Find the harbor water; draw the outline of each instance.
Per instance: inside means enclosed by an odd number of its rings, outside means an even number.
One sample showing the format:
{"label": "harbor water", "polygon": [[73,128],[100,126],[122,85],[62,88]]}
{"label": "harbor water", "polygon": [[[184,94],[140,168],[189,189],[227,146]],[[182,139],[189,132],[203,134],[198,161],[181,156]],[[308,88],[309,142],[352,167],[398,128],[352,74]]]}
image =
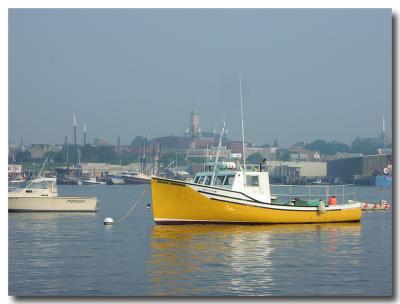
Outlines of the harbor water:
{"label": "harbor water", "polygon": [[[151,200],[149,185],[124,185],[118,186],[95,185],[91,186],[58,186],[59,195],[97,196],[99,200],[97,213],[9,213],[9,295],[16,296],[342,296],[392,296],[392,209],[385,211],[365,211],[361,223],[265,225],[206,225],[158,226],[154,224],[151,211],[146,206]],[[376,202],[382,199],[392,202],[392,189],[373,187],[355,187],[357,200]],[[119,221],[145,190],[144,198],[131,215],[115,226],[104,226],[103,221],[107,216]]]}

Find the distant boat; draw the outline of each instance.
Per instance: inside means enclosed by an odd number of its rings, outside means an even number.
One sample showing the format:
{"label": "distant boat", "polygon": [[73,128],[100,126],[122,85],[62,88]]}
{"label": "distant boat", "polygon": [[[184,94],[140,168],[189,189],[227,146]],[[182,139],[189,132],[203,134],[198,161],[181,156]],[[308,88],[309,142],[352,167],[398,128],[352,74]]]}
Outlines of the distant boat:
{"label": "distant boat", "polygon": [[9,212],[24,211],[68,211],[91,212],[96,211],[97,197],[66,197],[58,196],[56,182],[56,178],[51,178],[39,177],[29,182],[26,187],[8,193],[8,208]]}
{"label": "distant boat", "polygon": [[140,184],[150,184],[151,180],[151,177],[143,173],[139,172],[126,172],[128,173],[123,173],[121,176],[124,181],[128,184],[135,184],[133,185]]}
{"label": "distant boat", "polygon": [[60,185],[82,185],[82,181],[79,178],[71,176],[65,176],[61,177],[57,177],[57,184]]}
{"label": "distant boat", "polygon": [[[378,203],[359,202],[361,205],[361,209],[364,210],[387,210],[390,208],[390,204],[386,201],[384,200],[382,200]],[[356,201],[351,201],[353,202],[358,202]]]}
{"label": "distant boat", "polygon": [[27,178],[25,177],[20,176],[18,177],[13,179],[9,179],[8,184],[9,186],[14,187],[18,187],[24,185],[27,180]]}
{"label": "distant boat", "polygon": [[91,178],[84,180],[82,180],[82,184],[85,185],[97,185],[95,184],[105,185],[106,183],[107,182],[99,181],[94,177],[91,177]]}
{"label": "distant boat", "polygon": [[111,176],[108,176],[107,180],[107,184],[110,185],[123,185],[125,184],[125,180],[121,177],[119,176],[115,176],[109,175]]}

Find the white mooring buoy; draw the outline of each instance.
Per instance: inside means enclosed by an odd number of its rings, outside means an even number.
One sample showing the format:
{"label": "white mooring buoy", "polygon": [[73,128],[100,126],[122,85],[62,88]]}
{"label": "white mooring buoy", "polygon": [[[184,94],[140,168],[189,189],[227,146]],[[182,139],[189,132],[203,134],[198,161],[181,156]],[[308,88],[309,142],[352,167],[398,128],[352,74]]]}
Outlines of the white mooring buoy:
{"label": "white mooring buoy", "polygon": [[114,220],[111,218],[105,218],[104,221],[104,225],[113,225],[114,224]]}

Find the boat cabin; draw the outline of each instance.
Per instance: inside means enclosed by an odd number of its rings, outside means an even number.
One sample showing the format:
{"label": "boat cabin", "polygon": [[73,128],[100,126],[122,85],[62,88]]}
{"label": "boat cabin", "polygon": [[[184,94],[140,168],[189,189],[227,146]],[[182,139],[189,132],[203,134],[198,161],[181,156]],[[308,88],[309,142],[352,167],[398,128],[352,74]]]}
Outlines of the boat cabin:
{"label": "boat cabin", "polygon": [[26,197],[35,197],[46,196],[51,197],[56,196],[58,195],[57,190],[56,182],[56,178],[49,178],[42,177],[34,179],[29,182],[28,182],[27,186],[21,189],[17,189],[13,191],[13,195],[17,196]]}
{"label": "boat cabin", "polygon": [[213,168],[205,166],[208,171],[197,173],[193,182],[195,184],[226,189],[241,192],[254,198],[264,202],[270,202],[271,197],[270,196],[269,177],[267,172],[262,172],[246,171],[244,180],[243,171],[238,171],[234,170],[230,167],[225,167],[217,166],[216,170],[210,170]]}

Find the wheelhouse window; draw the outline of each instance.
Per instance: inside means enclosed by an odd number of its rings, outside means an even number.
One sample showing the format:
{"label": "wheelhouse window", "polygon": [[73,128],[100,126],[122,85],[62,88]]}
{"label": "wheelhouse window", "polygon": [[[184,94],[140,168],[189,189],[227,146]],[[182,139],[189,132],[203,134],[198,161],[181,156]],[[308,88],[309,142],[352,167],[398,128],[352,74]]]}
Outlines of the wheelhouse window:
{"label": "wheelhouse window", "polygon": [[195,183],[199,183],[200,177],[201,176],[196,176],[194,182]]}
{"label": "wheelhouse window", "polygon": [[211,180],[212,176],[207,176],[206,178],[205,185],[210,185],[211,184]]}
{"label": "wheelhouse window", "polygon": [[246,175],[246,185],[252,187],[258,187],[259,185],[259,176],[250,175]]}
{"label": "wheelhouse window", "polygon": [[226,176],[216,176],[214,182],[215,185],[223,185],[223,184],[225,177]]}
{"label": "wheelhouse window", "polygon": [[200,178],[198,182],[199,184],[203,184],[205,179],[205,176],[200,176]]}
{"label": "wheelhouse window", "polygon": [[32,183],[26,188],[29,189],[47,189],[49,185],[45,182],[38,182],[36,183]]}
{"label": "wheelhouse window", "polygon": [[223,185],[232,185],[235,177],[235,175],[227,175],[224,180],[224,181]]}

